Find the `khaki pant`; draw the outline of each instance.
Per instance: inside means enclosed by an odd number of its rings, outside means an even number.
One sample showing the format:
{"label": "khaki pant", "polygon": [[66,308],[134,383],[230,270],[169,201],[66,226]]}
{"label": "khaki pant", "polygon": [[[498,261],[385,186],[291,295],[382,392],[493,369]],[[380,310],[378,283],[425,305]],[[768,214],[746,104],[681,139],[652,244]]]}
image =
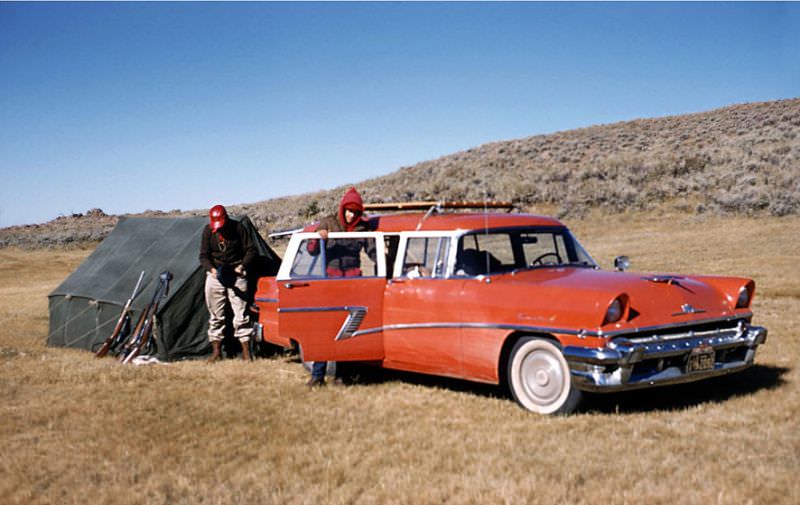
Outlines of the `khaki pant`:
{"label": "khaki pant", "polygon": [[234,336],[243,344],[249,341],[252,331],[247,311],[247,304],[245,298],[247,291],[247,279],[243,277],[237,277],[233,288],[225,288],[215,276],[207,271],[205,285],[205,294],[206,304],[209,314],[209,323],[208,336],[210,341],[220,341],[224,338],[225,318],[225,308],[226,300],[230,303],[233,314],[233,320]]}

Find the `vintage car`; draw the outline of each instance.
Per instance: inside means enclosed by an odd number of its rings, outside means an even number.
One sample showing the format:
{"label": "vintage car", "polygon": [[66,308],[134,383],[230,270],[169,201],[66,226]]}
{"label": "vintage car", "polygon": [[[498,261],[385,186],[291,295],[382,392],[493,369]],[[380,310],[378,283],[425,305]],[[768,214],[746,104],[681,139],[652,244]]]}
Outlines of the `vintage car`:
{"label": "vintage car", "polygon": [[[277,276],[260,279],[255,301],[259,309],[258,336],[273,344],[301,349],[305,360],[373,362],[386,368],[506,385],[518,403],[525,408],[541,414],[564,414],[576,409],[584,392],[610,392],[689,382],[742,370],[753,364],[756,348],[766,340],[767,329],[751,324],[755,284],[751,278],[632,273],[602,270],[563,223],[554,218],[488,209],[454,212],[447,207],[469,206],[437,204],[424,212],[386,213],[369,217],[372,232],[330,233],[326,243],[313,231],[293,233]],[[359,240],[372,254],[361,253],[361,277],[326,277],[326,253],[341,240]],[[416,209],[414,205],[396,205],[400,209]]]}

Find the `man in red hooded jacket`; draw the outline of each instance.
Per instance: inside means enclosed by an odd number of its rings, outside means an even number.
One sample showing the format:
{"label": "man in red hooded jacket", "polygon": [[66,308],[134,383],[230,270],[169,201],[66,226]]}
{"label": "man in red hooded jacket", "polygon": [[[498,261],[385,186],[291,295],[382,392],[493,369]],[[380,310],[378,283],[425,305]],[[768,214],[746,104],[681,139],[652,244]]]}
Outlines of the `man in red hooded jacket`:
{"label": "man in red hooded jacket", "polygon": [[[370,231],[369,223],[363,218],[364,207],[362,199],[356,188],[350,188],[343,197],[340,203],[337,214],[329,216],[321,220],[316,230],[326,243],[326,272],[328,277],[356,277],[362,275],[360,260],[360,254],[363,249],[374,261],[376,253],[374,241],[359,239],[328,239],[328,232],[345,232]],[[327,362],[314,362],[312,369],[312,375],[308,383],[309,387],[323,385],[327,367]],[[315,254],[314,249],[319,247],[315,240],[309,244],[309,253]]]}
{"label": "man in red hooded jacket", "polygon": [[[322,239],[326,240],[326,269],[328,277],[346,277],[361,276],[360,253],[363,249],[371,258],[375,258],[375,248],[371,241],[352,239],[338,239],[328,240],[328,232],[343,232],[370,231],[369,223],[363,219],[363,202],[361,196],[355,188],[350,188],[345,194],[341,200],[337,214],[329,216],[320,221],[316,228]],[[316,242],[311,242],[308,252],[315,253]]]}

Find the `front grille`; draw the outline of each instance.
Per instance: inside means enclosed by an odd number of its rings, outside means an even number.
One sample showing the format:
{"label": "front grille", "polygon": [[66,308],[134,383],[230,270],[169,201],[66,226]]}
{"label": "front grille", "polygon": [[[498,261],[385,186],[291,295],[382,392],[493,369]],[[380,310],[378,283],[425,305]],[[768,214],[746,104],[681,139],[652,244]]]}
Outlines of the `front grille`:
{"label": "front grille", "polygon": [[632,343],[639,344],[647,344],[661,342],[672,342],[680,340],[700,338],[712,338],[717,337],[730,336],[741,333],[746,320],[739,320],[719,322],[719,321],[679,328],[665,328],[632,333],[618,336]]}
{"label": "front grille", "polygon": [[636,381],[671,368],[684,370],[690,353],[698,346],[710,346],[714,348],[714,368],[730,363],[740,362],[745,359],[748,347],[747,341],[742,339],[747,330],[746,322],[741,320],[721,323],[717,322],[681,328],[676,333],[675,328],[636,334],[629,337],[622,337],[618,342],[624,342],[628,345],[637,346],[643,349],[643,359],[632,364],[631,380]]}

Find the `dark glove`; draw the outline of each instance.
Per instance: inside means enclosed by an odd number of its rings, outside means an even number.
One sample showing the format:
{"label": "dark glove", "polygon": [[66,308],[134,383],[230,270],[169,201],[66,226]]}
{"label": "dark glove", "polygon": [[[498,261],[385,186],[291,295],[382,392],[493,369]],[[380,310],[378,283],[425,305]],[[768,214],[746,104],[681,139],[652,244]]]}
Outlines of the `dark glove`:
{"label": "dark glove", "polygon": [[234,287],[236,280],[236,274],[232,266],[226,265],[220,265],[217,269],[217,279],[224,287],[229,288]]}

